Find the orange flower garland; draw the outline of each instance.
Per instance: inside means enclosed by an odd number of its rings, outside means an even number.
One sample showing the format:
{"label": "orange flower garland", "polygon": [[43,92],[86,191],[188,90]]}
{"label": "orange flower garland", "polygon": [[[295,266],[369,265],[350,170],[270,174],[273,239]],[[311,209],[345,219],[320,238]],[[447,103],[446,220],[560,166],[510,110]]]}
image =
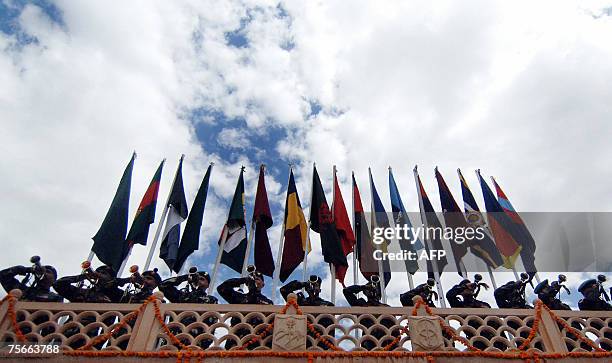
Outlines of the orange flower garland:
{"label": "orange flower garland", "polygon": [[[467,346],[469,351],[435,351],[431,352],[389,351],[393,345],[399,343],[402,334],[408,333],[407,327],[401,327],[399,336],[384,347],[382,351],[345,351],[330,342],[317,331],[313,324],[307,322],[308,329],[332,351],[315,351],[293,352],[245,350],[247,346],[264,338],[272,331],[274,324],[269,324],[263,331],[243,345],[239,350],[227,351],[212,351],[192,350],[184,344],[169,330],[162,317],[157,298],[151,296],[137,309],[125,316],[118,325],[103,335],[94,338],[91,342],[77,350],[62,352],[66,356],[98,357],[176,358],[178,362],[189,362],[191,358],[196,358],[199,363],[203,359],[212,357],[227,358],[271,357],[296,358],[306,358],[311,363],[315,358],[372,357],[384,357],[399,358],[408,357],[423,358],[430,362],[434,362],[435,357],[481,357],[501,359],[522,359],[528,362],[540,363],[542,359],[584,358],[603,359],[611,360],[612,353],[600,348],[592,341],[573,328],[564,320],[558,317],[546,306],[540,301],[536,302],[535,319],[528,337],[519,347],[520,352],[495,352],[481,351],[471,345],[468,340],[460,336],[440,318],[439,322],[444,332],[451,336],[453,340],[459,341]],[[155,315],[159,323],[172,342],[180,347],[180,351],[159,351],[143,352],[104,350],[103,351],[89,350],[93,345],[108,339],[143,312],[149,302],[153,302]],[[541,319],[542,309],[546,309],[550,314],[552,318],[578,339],[593,348],[595,352],[543,353],[535,351],[524,351],[536,336]],[[0,303],[8,302],[7,314],[18,340],[22,342],[26,340],[18,325],[15,309],[16,298],[9,293]],[[418,308],[423,304],[428,315],[434,316],[431,308],[421,299],[416,302],[411,314],[416,317]],[[303,314],[295,300],[289,300],[280,312],[285,313],[290,306],[295,307],[298,315]]]}

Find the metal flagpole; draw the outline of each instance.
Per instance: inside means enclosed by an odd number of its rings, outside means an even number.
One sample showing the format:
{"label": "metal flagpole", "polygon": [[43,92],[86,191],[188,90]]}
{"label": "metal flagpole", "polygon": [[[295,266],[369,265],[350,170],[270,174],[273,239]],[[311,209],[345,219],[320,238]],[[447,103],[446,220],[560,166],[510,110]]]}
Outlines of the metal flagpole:
{"label": "metal flagpole", "polygon": [[[226,223],[223,228],[221,239],[221,244],[220,244],[214,267],[212,276],[210,281],[208,293],[209,295],[213,293],[217,275],[218,270],[226,242],[229,231]],[[244,166],[241,166],[241,171],[244,171]],[[228,213],[228,220],[229,218],[229,214],[231,210]]]}
{"label": "metal flagpole", "polygon": [[[336,278],[335,267],[330,262],[329,266],[330,268],[331,280],[331,301],[335,306],[336,300],[336,284],[335,282]],[[331,213],[333,219],[335,216],[334,212],[335,210],[335,194],[336,174],[337,170],[335,165],[333,165],[333,170],[332,203],[332,208]]]}
{"label": "metal flagpole", "polygon": [[[410,290],[414,289],[414,285],[413,278],[407,268],[406,271],[409,285]],[[392,169],[390,165],[388,168],[390,174],[392,173]],[[402,211],[400,210],[399,214],[402,215]],[[403,217],[408,218],[407,214]],[[394,224],[398,224],[397,223],[394,219]],[[398,240],[398,244],[399,246],[399,242]],[[400,249],[401,251],[401,247],[400,245]]]}
{"label": "metal flagpole", "polygon": [[[424,225],[426,229],[428,225],[424,209],[423,201],[422,196],[420,191],[418,173],[417,166],[416,164],[413,170],[417,191],[419,202],[420,212],[423,226]],[[439,296],[439,300],[442,308],[446,308],[446,304],[444,296],[443,290],[440,279],[440,275],[437,263],[432,261],[431,265],[434,271],[434,277],[437,284],[437,288]],[[424,240],[428,251],[432,251],[429,242],[428,233],[424,233]]]}
{"label": "metal flagpole", "polygon": [[[273,284],[272,289],[272,300],[274,301],[276,297],[276,293],[277,287],[279,283],[280,277],[280,271],[282,263],[282,259],[284,247],[284,234],[286,226],[285,225],[285,219],[283,215],[283,220],[282,225],[279,245],[276,262],[276,266],[274,272]],[[288,164],[289,166],[288,180],[287,185],[287,189],[290,180],[290,176],[292,171],[292,164]],[[287,213],[287,211],[284,212]]]}
{"label": "metal flagpole", "polygon": [[[247,237],[247,245],[244,258],[241,275],[243,277],[245,276],[251,249],[254,238],[254,229],[255,223],[254,214],[253,214],[252,218],[250,231],[248,230],[246,231]],[[246,222],[247,218],[246,207],[243,202],[243,207],[245,223],[245,229],[246,227]],[[262,164],[263,168],[265,166]],[[254,208],[252,212],[254,213]]]}
{"label": "metal flagpole", "polygon": [[[310,244],[310,227],[311,223],[310,216],[312,213],[312,203],[313,191],[314,189],[312,185],[311,187],[310,204],[309,216],[307,226],[307,237],[306,244],[304,248],[303,276],[302,281],[307,281],[307,266],[308,254],[309,252],[308,247]],[[313,176],[314,174],[314,170],[316,166],[316,162],[313,162]],[[302,292],[304,292],[304,289],[302,289]]]}
{"label": "metal flagpole", "polygon": [[493,272],[490,266],[487,263],[487,268],[492,284],[494,290],[497,289],[497,285],[495,280]]}
{"label": "metal flagpole", "polygon": [[[373,236],[373,231],[375,223],[376,216],[376,212],[374,207],[373,186],[373,180],[370,166],[368,169],[370,181],[371,203],[371,218],[370,229],[371,227],[370,235]],[[386,281],[385,281],[383,265],[381,260],[377,260],[378,267],[379,271],[379,275],[381,291],[381,296],[384,304],[386,302]]]}
{"label": "metal flagpole", "polygon": [[247,233],[249,236],[245,253],[245,256],[243,264],[241,276],[243,277],[246,275],[246,271],[248,264],[248,260],[254,239],[255,220],[253,219],[251,223],[250,235],[248,230]]}
{"label": "metal flagpole", "polygon": [[[162,227],[165,222],[166,216],[169,208],[168,204],[178,173],[178,165],[176,172],[168,194],[162,215],[160,218],[152,244],[149,252],[144,266],[142,271],[148,271],[153,255],[155,251]],[[182,154],[179,161],[179,166],[186,155]]]}
{"label": "metal flagpole", "polygon": [[[485,232],[494,243],[495,240],[492,234],[489,229],[484,217],[480,211],[478,213],[480,216],[482,220],[482,225],[484,228],[484,234]],[[485,262],[489,276],[491,280],[493,288],[496,289],[497,285],[494,276],[493,271],[488,263]],[[463,180],[462,175],[460,170],[458,167],[457,172],[458,176],[461,182],[462,178]],[[468,187],[466,182],[466,186],[469,191],[469,185]],[[466,209],[465,206],[465,199],[464,202],[464,209]],[[497,246],[494,247],[497,249]],[[473,208],[475,207],[477,206],[473,206]],[[467,222],[467,218],[466,216],[466,220]],[[478,177],[478,172],[477,175]]]}
{"label": "metal flagpole", "polygon": [[90,250],[90,252],[87,258],[87,261],[91,262],[94,256],[94,251],[92,250]]}
{"label": "metal flagpole", "polygon": [[[352,259],[353,261],[353,282],[356,286],[358,282],[357,259],[356,252],[357,254],[357,243],[355,213],[355,195],[354,190],[355,186],[351,185],[352,197],[352,224],[353,230],[355,234],[355,244],[353,247]],[[352,176],[354,179],[354,172],[352,172]],[[352,179],[351,184],[353,184]]]}

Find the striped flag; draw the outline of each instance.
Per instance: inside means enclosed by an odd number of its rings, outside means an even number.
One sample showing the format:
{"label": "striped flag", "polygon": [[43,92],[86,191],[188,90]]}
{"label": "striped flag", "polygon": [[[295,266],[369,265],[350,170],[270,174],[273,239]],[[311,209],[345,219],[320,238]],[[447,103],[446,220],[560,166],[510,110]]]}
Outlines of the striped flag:
{"label": "striped flag", "polygon": [[164,260],[168,267],[172,270],[175,264],[177,258],[180,238],[180,224],[188,217],[188,209],[184,191],[182,172],[182,167],[183,157],[181,157],[175,179],[167,205],[168,210],[159,257]]}
{"label": "striped flag", "polygon": [[221,262],[235,271],[241,274],[246,253],[247,245],[247,230],[245,218],[244,191],[244,180],[243,176],[244,168],[242,166],[230,208],[227,220],[222,230],[218,245],[223,246]]}

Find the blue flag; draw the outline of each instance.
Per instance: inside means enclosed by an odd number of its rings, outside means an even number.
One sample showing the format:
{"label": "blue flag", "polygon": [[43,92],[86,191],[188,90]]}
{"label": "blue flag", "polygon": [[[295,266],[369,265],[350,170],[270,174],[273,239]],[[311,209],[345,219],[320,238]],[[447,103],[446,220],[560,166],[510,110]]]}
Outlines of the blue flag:
{"label": "blue flag", "polygon": [[[376,227],[383,228],[388,228],[390,225],[389,220],[381,200],[374,185],[371,173],[370,174],[370,185],[372,193],[372,222],[371,227],[373,231]],[[382,261],[382,267],[384,274],[384,280],[385,286],[388,286],[391,276],[389,261],[387,258]],[[383,253],[387,253],[388,240],[374,247],[379,248]]]}
{"label": "blue flag", "polygon": [[[389,168],[389,184],[391,204],[394,221],[396,225],[406,225],[409,229],[409,240],[400,239],[399,242],[402,250],[415,252],[424,248],[424,247],[420,239],[414,235],[411,222],[401,199],[391,168]],[[418,270],[418,262],[410,260],[405,260],[406,267],[407,271],[413,274]],[[413,240],[415,244],[412,244]]]}

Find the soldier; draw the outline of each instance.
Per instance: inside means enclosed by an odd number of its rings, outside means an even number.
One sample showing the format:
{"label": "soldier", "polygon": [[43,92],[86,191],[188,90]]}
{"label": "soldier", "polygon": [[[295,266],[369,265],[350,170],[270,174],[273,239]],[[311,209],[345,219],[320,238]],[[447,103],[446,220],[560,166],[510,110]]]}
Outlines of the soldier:
{"label": "soldier", "polygon": [[[188,274],[170,278],[165,280],[160,284],[159,289],[163,292],[165,297],[171,302],[176,303],[192,303],[213,304],[217,304],[218,300],[213,296],[207,294],[207,290],[210,282],[210,277],[208,273],[204,271],[197,271],[197,267],[191,267]],[[186,286],[180,289],[177,287],[184,282],[187,282]]]}
{"label": "soldier", "polygon": [[[82,269],[82,273],[78,275],[62,277],[54,283],[53,287],[61,296],[72,302],[112,303],[116,303],[120,302],[124,292],[118,288],[117,281],[115,277],[115,273],[112,268],[106,265],[100,266],[94,272],[89,261],[84,261],[81,265]],[[84,284],[88,281],[88,285]],[[77,286],[72,285],[77,283]]]}
{"label": "soldier", "polygon": [[[482,286],[486,291],[490,287],[485,283],[481,283],[482,277],[479,273],[474,275],[474,283],[467,279],[465,279],[456,285],[447,292],[446,297],[451,307],[485,308],[490,308],[491,306],[487,303],[476,299]],[[462,299],[458,299],[460,295]]]}
{"label": "soldier", "polygon": [[549,286],[548,279],[547,279],[538,284],[534,290],[540,300],[552,310],[572,310],[567,304],[562,303],[560,299],[556,297],[558,293],[560,297],[560,291],[563,287],[568,295],[571,294],[570,290],[562,283],[566,281],[566,275],[560,274],[557,281],[553,281]]}
{"label": "soldier", "polygon": [[[370,281],[364,285],[355,285],[349,286],[343,289],[343,293],[348,303],[352,306],[390,306],[380,301],[381,297],[380,280],[378,275],[375,274],[370,277]],[[361,292],[363,292],[367,299],[359,298],[356,296]]]}
{"label": "soldier", "polygon": [[[261,289],[265,286],[264,278],[261,272],[255,270],[255,266],[249,265],[247,268],[248,276],[246,277],[229,279],[218,286],[217,291],[229,304],[252,304],[273,305],[272,301],[261,293]],[[249,288],[247,293],[236,291],[243,283]]]}
{"label": "soldier", "polygon": [[612,311],[612,305],[609,303],[610,299],[602,284],[606,281],[606,275],[598,275],[596,279],[590,279],[582,283],[578,289],[578,291],[582,293],[584,297],[578,303],[580,310]]}
{"label": "soldier", "polygon": [[301,291],[297,293],[297,303],[301,306],[334,306],[334,304],[319,297],[321,290],[321,278],[315,275],[311,275],[306,283],[296,280],[292,281],[280,288],[280,292],[284,299],[287,300],[287,296],[291,293],[303,289],[308,293],[308,297],[305,297]]}
{"label": "soldier", "polygon": [[[207,294],[207,289],[209,288],[210,278],[209,274],[204,271],[198,271],[196,267],[191,267],[188,274],[169,278],[165,280],[159,285],[159,289],[170,302],[176,303],[218,304],[217,298]],[[195,316],[187,316],[179,321],[186,327],[196,321]],[[213,342],[211,339],[204,339],[199,343],[200,348],[205,349],[209,347]],[[202,328],[193,328],[190,333],[194,338],[205,332]],[[219,320],[213,317],[208,317],[203,322],[209,326],[214,324]],[[171,331],[176,334],[181,333],[180,329],[171,328]],[[178,287],[186,281],[186,286],[182,288]],[[214,329],[209,332],[214,335]]]}
{"label": "soldier", "polygon": [[[268,298],[261,293],[261,289],[265,286],[264,278],[262,273],[256,270],[255,266],[249,265],[247,268],[248,276],[246,277],[228,279],[217,287],[217,291],[229,304],[250,304],[273,305],[273,301]],[[255,328],[265,322],[256,317],[253,317],[246,322],[252,327]],[[235,333],[238,337],[242,338],[251,333],[248,329],[239,329]],[[234,316],[229,323],[233,327],[240,323],[240,318]],[[236,345],[234,341],[227,340],[225,346],[227,350]],[[247,286],[248,292],[237,291],[243,283]],[[253,344],[248,347],[250,349],[257,347],[257,344]]]}
{"label": "soldier", "polygon": [[528,273],[521,273],[519,281],[511,281],[501,286],[494,291],[494,297],[499,308],[529,309],[534,308],[527,303],[525,297],[525,288],[527,284],[532,282],[530,281]]}
{"label": "soldier", "polygon": [[[49,290],[57,278],[57,273],[54,267],[50,265],[41,266],[39,256],[34,256],[29,260],[33,264],[32,268],[19,265],[0,271],[0,283],[7,293],[14,289],[20,289],[23,293],[20,300],[25,301],[50,302],[62,302],[64,298]],[[15,276],[25,276],[20,282]]]}
{"label": "soldier", "polygon": [[413,299],[416,296],[421,296],[428,306],[435,307],[432,298],[434,295],[436,300],[439,300],[439,297],[436,291],[432,290],[435,285],[435,280],[432,278],[428,278],[426,283],[418,285],[417,287],[407,292],[400,295],[400,301],[402,304],[402,306],[414,306]]}
{"label": "soldier", "polygon": [[130,267],[131,276],[126,278],[117,278],[117,286],[123,286],[128,283],[128,288],[126,288],[120,301],[122,303],[142,303],[148,299],[161,282],[161,276],[157,273],[159,269],[155,268],[152,270],[146,271],[141,274],[138,271],[138,265],[134,265]]}

